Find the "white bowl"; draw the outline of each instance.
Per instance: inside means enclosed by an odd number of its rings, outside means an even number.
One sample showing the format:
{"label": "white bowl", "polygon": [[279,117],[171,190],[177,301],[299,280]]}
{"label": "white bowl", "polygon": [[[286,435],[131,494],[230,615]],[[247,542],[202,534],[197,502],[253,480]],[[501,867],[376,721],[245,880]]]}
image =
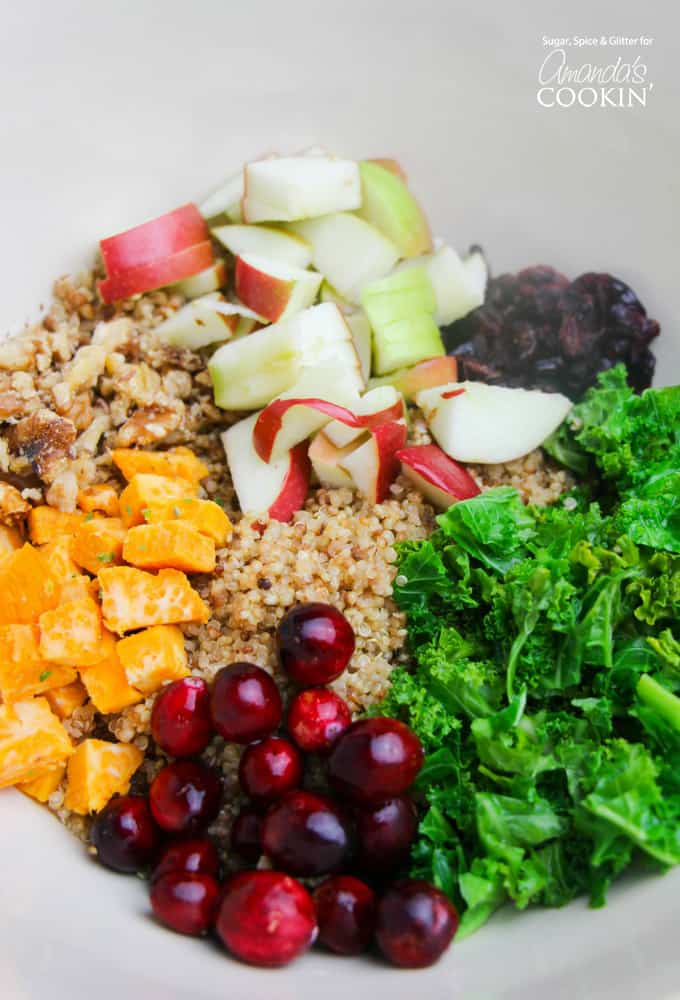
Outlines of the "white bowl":
{"label": "white bowl", "polygon": [[[656,41],[643,55],[656,86],[645,109],[541,109],[536,100],[538,66],[546,54],[540,39],[587,24],[591,33],[619,31],[620,3],[606,13],[587,4],[517,4],[499,25],[497,6],[488,13],[437,2],[410,4],[397,0],[230,4],[227,0],[171,0],[110,4],[63,0],[56,4],[17,3],[4,10],[0,173],[2,191],[0,334],[36,315],[55,275],[87,263],[98,238],[204,194],[245,159],[268,150],[292,151],[317,142],[349,155],[395,155],[404,163],[438,233],[461,247],[482,242],[496,272],[546,262],[573,276],[587,270],[608,270],[632,284],[661,326],[657,383],[679,381],[677,242],[679,131],[673,85],[661,58],[664,40],[674,35],[658,10],[632,19]],[[572,1000],[577,997],[659,1000],[680,995],[677,920],[680,873],[629,881],[613,890],[607,909],[593,912],[578,902],[560,911],[504,912],[430,971],[395,972],[371,961],[342,961],[316,952],[285,971],[263,972],[234,963],[215,948],[164,932],[149,919],[143,884],[134,879],[113,876],[89,861],[80,846],[45,812],[12,791],[0,793],[1,902],[0,995],[8,1000],[120,1000],[213,1000],[276,996],[281,1000],[364,1000],[380,992],[396,1000],[414,996]]]}

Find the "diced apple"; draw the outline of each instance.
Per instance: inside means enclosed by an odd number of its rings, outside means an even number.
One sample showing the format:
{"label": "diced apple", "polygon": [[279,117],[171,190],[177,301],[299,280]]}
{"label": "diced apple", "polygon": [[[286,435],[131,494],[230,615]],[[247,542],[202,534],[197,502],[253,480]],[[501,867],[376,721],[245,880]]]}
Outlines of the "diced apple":
{"label": "diced apple", "polygon": [[370,375],[372,352],[372,333],[370,324],[366,315],[363,310],[357,310],[346,315],[346,321],[351,331],[355,347],[359,358],[361,369],[364,378],[367,382]]}
{"label": "diced apple", "polygon": [[343,297],[328,281],[324,279],[321,285],[320,292],[320,301],[324,303],[328,302],[336,305],[346,316],[356,311],[356,305]]}
{"label": "diced apple", "polygon": [[220,225],[212,230],[212,235],[220,242],[235,256],[241,256],[245,254],[253,254],[303,269],[308,267],[312,259],[312,248],[307,240],[293,232],[289,232],[269,226],[243,225]]}
{"label": "diced apple", "polygon": [[206,241],[209,237],[207,226],[197,207],[191,202],[168,213],[100,241],[100,248],[108,279],[131,270],[161,261]]}
{"label": "diced apple", "polygon": [[189,302],[161,324],[155,331],[161,340],[176,346],[196,350],[204,346],[229,340],[237,334],[239,323],[244,318],[253,323],[259,322],[261,317],[243,305],[231,303],[220,293],[211,293]]}
{"label": "diced apple", "polygon": [[190,300],[194,299],[218,290],[226,285],[227,279],[226,264],[224,258],[218,258],[209,267],[195,275],[177,282],[172,288]]}
{"label": "diced apple", "polygon": [[289,224],[289,229],[303,237],[312,246],[312,263],[341,295],[354,303],[358,303],[364,285],[388,275],[401,255],[396,246],[374,226],[353,214],[341,212]]}
{"label": "diced apple", "polygon": [[[354,403],[353,411],[358,417],[379,415],[379,423],[402,419],[404,412],[403,399],[398,391],[390,385],[370,390]],[[353,426],[336,419],[325,425],[324,434],[336,447],[341,448],[356,440],[366,431],[367,426],[360,424]]]}
{"label": "diced apple", "polygon": [[323,367],[332,368],[354,382],[358,395],[365,386],[351,332],[337,306],[327,303],[307,309],[284,321],[257,331],[246,337],[226,343],[212,357],[209,366],[215,392],[216,405],[228,410],[253,410],[267,405],[273,399],[294,386],[303,368]]}
{"label": "diced apple", "polygon": [[224,215],[235,222],[241,222],[241,201],[243,196],[244,180],[243,169],[224,182],[225,183],[200,204],[199,208],[202,216],[209,220]]}
{"label": "diced apple", "polygon": [[399,370],[388,375],[370,379],[368,388],[373,388],[386,385],[392,385],[400,392],[408,402],[413,401],[417,393],[425,389],[441,386],[457,380],[458,374],[457,361],[455,357],[445,355],[420,362],[412,367]]}
{"label": "diced apple", "polygon": [[362,202],[357,214],[385,234],[398,247],[401,257],[416,257],[431,250],[432,242],[429,226],[422,210],[402,179],[393,171],[373,161],[362,161],[359,165],[361,176],[361,188]]}
{"label": "diced apple", "polygon": [[267,514],[276,520],[288,521],[293,514],[303,506],[309,488],[310,464],[306,444],[301,444],[279,460],[267,463],[258,456],[253,445],[253,430],[258,417],[256,413],[232,426],[221,435],[231,476],[241,509],[246,514]]}
{"label": "diced apple", "polygon": [[399,463],[395,455],[406,444],[407,430],[405,421],[385,423],[373,428],[367,441],[343,458],[343,466],[350,474],[356,486],[371,503],[382,503],[389,494],[389,488],[399,471]]}
{"label": "diced apple", "polygon": [[382,280],[366,286],[362,294],[362,302],[373,330],[373,368],[379,376],[445,353],[438,327],[433,318],[436,302],[432,285],[424,267],[412,267],[404,270],[398,270]]}
{"label": "diced apple", "polygon": [[489,275],[489,270],[484,254],[480,248],[475,248],[470,251],[467,256],[463,258],[463,265],[466,270],[468,279],[471,285],[477,291],[477,296],[481,298],[482,304],[485,298]]}
{"label": "diced apple", "polygon": [[477,495],[480,491],[478,485],[469,473],[436,445],[429,444],[403,448],[395,455],[401,464],[402,472],[434,506],[440,509],[447,509],[454,502],[467,499]]}
{"label": "diced apple", "polygon": [[213,253],[211,241],[206,240],[187,249],[161,259],[129,269],[97,283],[99,293],[103,303],[110,303],[169,285],[202,272],[213,264]]}
{"label": "diced apple", "polygon": [[539,446],[560,424],[572,406],[571,400],[561,394],[488,385],[480,382],[461,382],[422,391],[416,397],[417,404],[423,411],[433,436],[447,454],[458,461],[491,464],[508,462],[524,456]]}
{"label": "diced apple", "polygon": [[401,180],[404,184],[408,184],[408,178],[406,172],[399,162],[393,158],[369,158],[366,162],[373,164],[376,164],[388,171]]}
{"label": "diced apple", "polygon": [[361,182],[357,162],[322,156],[299,156],[262,160],[247,164],[244,171],[244,194],[242,204],[243,218],[247,223],[269,221],[291,221],[359,208],[361,204]]}
{"label": "diced apple", "polygon": [[[354,487],[352,478],[342,465],[344,458],[355,448],[355,442],[345,448],[338,448],[330,441],[323,431],[319,431],[315,436],[309,448],[308,454],[315,474],[321,485],[329,488]],[[364,431],[364,436],[368,433]]]}
{"label": "diced apple", "polygon": [[[445,326],[463,317],[482,304],[484,300],[486,284],[484,260],[482,254],[474,254],[464,262],[453,248],[447,245],[440,245],[434,252],[417,259],[402,262],[398,267],[399,271],[413,267],[424,268],[432,284],[436,302],[435,321],[440,326]],[[484,277],[481,272],[480,260],[484,268]]]}
{"label": "diced apple", "polygon": [[236,258],[235,277],[235,288],[237,296],[247,306],[273,323],[286,318],[311,306],[317,295],[322,279],[322,275],[253,254],[245,254]]}

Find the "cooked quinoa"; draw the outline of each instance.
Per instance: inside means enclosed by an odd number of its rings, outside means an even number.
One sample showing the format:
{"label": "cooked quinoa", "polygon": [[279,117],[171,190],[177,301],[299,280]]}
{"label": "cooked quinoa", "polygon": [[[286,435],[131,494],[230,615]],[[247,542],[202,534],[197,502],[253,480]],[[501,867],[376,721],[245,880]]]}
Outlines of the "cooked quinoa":
{"label": "cooked quinoa", "polygon": [[[325,601],[341,609],[355,630],[356,650],[348,669],[333,685],[356,714],[384,695],[392,668],[404,659],[405,619],[390,599],[397,542],[425,537],[433,527],[434,511],[402,478],[393,483],[390,500],[373,507],[348,489],[316,489],[289,524],[239,514],[218,433],[243,415],[223,412],[214,406],[205,355],[163,345],[153,330],[185,301],[182,296],[161,290],[114,306],[101,306],[95,288],[96,270],[56,281],[53,301],[41,321],[0,346],[0,478],[19,489],[25,506],[0,503],[0,522],[19,524],[32,504],[45,503],[65,511],[74,511],[78,490],[94,483],[123,484],[109,454],[113,448],[189,446],[208,466],[211,474],[202,483],[201,496],[219,500],[235,525],[227,547],[219,552],[215,574],[194,578],[194,584],[211,608],[211,619],[203,626],[183,626],[192,672],[210,681],[220,667],[240,659],[257,663],[278,678],[286,696],[286,683],[278,671],[274,635],[279,619],[296,602]],[[134,743],[147,754],[132,788],[144,788],[165,761],[149,734],[153,697],[114,716],[100,716],[88,702],[64,722],[73,740],[96,735]],[[570,479],[538,450],[508,465],[468,467],[482,489],[504,483],[516,487],[527,502],[548,504],[570,487]],[[223,835],[238,805],[237,770],[239,749],[215,737],[204,755],[225,774],[225,808],[211,830]],[[48,805],[76,835],[85,838],[89,821],[64,809],[62,786],[50,797]],[[410,435],[417,444],[431,440],[421,413],[413,412]]]}

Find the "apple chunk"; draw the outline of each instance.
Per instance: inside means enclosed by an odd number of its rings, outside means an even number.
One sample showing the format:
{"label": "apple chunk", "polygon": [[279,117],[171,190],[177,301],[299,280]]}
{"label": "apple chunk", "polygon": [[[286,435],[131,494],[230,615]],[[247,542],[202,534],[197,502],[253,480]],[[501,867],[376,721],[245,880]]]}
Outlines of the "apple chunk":
{"label": "apple chunk", "polygon": [[480,382],[462,382],[420,391],[416,397],[417,405],[422,409],[433,436],[447,454],[458,461],[491,464],[508,462],[524,456],[538,447],[560,424],[572,406],[571,401],[561,394],[488,385]]}
{"label": "apple chunk", "polygon": [[399,471],[399,462],[396,456],[398,451],[406,444],[407,431],[405,420],[383,423],[373,428],[368,439],[343,458],[343,467],[350,474],[355,485],[366,497],[370,503],[382,503],[389,494],[389,488]]}
{"label": "apple chunk", "polygon": [[330,488],[353,488],[354,484],[351,476],[343,467],[344,458],[355,448],[355,442],[345,448],[338,448],[330,441],[323,431],[319,431],[315,436],[309,448],[308,454],[315,474],[321,485]]}
{"label": "apple chunk", "polygon": [[353,413],[358,419],[350,423],[336,419],[327,424],[324,430],[326,437],[335,445],[341,448],[357,440],[372,423],[380,423],[390,421],[397,421],[403,417],[404,413],[403,399],[394,387],[386,386],[370,390],[353,404]]}
{"label": "apple chunk", "polygon": [[226,264],[224,258],[218,258],[207,268],[197,274],[176,283],[171,289],[183,295],[188,299],[195,299],[218,290],[226,285],[227,279]]}
{"label": "apple chunk", "polygon": [[312,249],[309,243],[301,236],[268,226],[236,225],[225,225],[212,228],[212,235],[236,257],[246,254],[253,254],[303,269],[308,267],[312,259]]}
{"label": "apple chunk", "polygon": [[486,284],[486,266],[482,254],[476,253],[463,260],[452,247],[442,244],[432,253],[415,260],[402,262],[397,269],[402,270],[415,266],[424,268],[433,288],[436,302],[435,321],[440,326],[445,326],[465,316],[484,303]]}
{"label": "apple chunk", "polygon": [[100,250],[108,278],[120,275],[130,270],[165,259],[206,241],[209,234],[204,220],[197,207],[191,202],[168,213],[100,241]]}
{"label": "apple chunk", "polygon": [[467,499],[477,495],[480,489],[470,474],[436,445],[429,444],[403,448],[395,455],[401,464],[402,472],[434,506],[440,509],[446,509],[454,502]]}
{"label": "apple chunk", "polygon": [[409,258],[418,256],[431,250],[432,242],[429,226],[422,210],[402,179],[392,170],[374,161],[364,161],[359,164],[361,177],[362,204],[357,214],[385,234],[398,248],[401,256]]}
{"label": "apple chunk", "polygon": [[300,378],[302,370],[319,368],[334,369],[337,378],[350,381],[357,396],[365,386],[351,332],[337,306],[326,303],[305,310],[286,320],[257,331],[246,337],[226,343],[210,358],[209,369],[214,388],[216,405],[227,410],[253,410],[265,406],[282,393],[292,388]]}
{"label": "apple chunk", "polygon": [[369,321],[363,310],[358,310],[345,314],[346,321],[351,331],[364,379],[368,381],[370,375],[372,351],[372,333]]}
{"label": "apple chunk", "polygon": [[225,216],[235,222],[239,222],[241,218],[241,202],[243,195],[244,185],[243,170],[240,171],[225,181],[222,185],[200,204],[199,209],[202,216],[206,219],[214,219],[218,217]]}
{"label": "apple chunk", "polygon": [[288,228],[311,244],[313,265],[343,297],[354,303],[359,303],[362,289],[368,283],[384,277],[392,270],[400,256],[398,248],[375,227],[353,214],[344,212],[327,215],[290,224]]}
{"label": "apple chunk", "polygon": [[385,376],[378,377],[370,380],[369,388],[390,385],[402,393],[406,401],[410,402],[414,400],[417,393],[425,389],[448,384],[457,380],[458,372],[457,361],[455,357],[445,355],[422,361],[410,368],[404,368]]}
{"label": "apple chunk", "polygon": [[322,275],[253,254],[246,254],[236,258],[235,279],[235,288],[237,296],[247,306],[271,322],[282,320],[312,305],[317,295],[322,280]]}
{"label": "apple chunk", "polygon": [[241,320],[245,318],[251,320],[253,325],[261,319],[258,315],[242,305],[229,302],[224,296],[218,293],[211,293],[202,297],[192,300],[156,328],[155,332],[161,340],[173,345],[194,350],[230,339],[237,334]]}
{"label": "apple chunk", "polygon": [[203,271],[213,263],[213,254],[212,245],[208,239],[186,249],[163,258],[125,270],[96,284],[103,303],[109,303],[154,290],[190,277]]}
{"label": "apple chunk", "polygon": [[361,182],[357,162],[317,155],[311,156],[283,157],[249,163],[244,170],[244,194],[242,204],[243,220],[248,223],[268,221],[293,221],[340,211],[352,210],[361,206]]}
{"label": "apple chunk", "polygon": [[311,468],[305,444],[300,445],[275,462],[264,463],[256,453],[253,446],[253,430],[258,414],[254,414],[229,428],[221,436],[230,472],[241,510],[247,514],[268,514],[271,518],[281,521],[288,521],[296,511],[302,508],[308,492]]}
{"label": "apple chunk", "polygon": [[403,270],[398,270],[380,280],[366,285],[362,293],[362,302],[373,331],[373,367],[376,373],[382,375],[445,353],[440,333],[434,318],[436,306],[434,290],[424,267],[413,267]]}

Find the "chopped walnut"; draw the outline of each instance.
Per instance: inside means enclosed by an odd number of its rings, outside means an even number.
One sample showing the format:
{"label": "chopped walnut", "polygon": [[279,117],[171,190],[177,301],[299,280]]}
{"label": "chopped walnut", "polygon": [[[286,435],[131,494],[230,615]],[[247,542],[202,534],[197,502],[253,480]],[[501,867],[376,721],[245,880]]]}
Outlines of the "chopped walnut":
{"label": "chopped walnut", "polygon": [[98,324],[92,336],[92,344],[102,346],[105,350],[107,355],[128,344],[134,334],[134,326],[129,318],[121,318],[111,321]]}
{"label": "chopped walnut", "polygon": [[23,401],[17,392],[11,390],[0,393],[0,419],[5,420],[12,417],[17,416],[23,411],[24,407]]}
{"label": "chopped walnut", "polygon": [[140,408],[127,420],[118,433],[116,442],[119,447],[128,447],[132,445],[145,446],[164,439],[180,426],[182,418],[182,406],[175,407],[156,405],[151,405]]}
{"label": "chopped walnut", "polygon": [[32,367],[36,351],[36,344],[29,336],[23,337],[13,337],[3,342],[0,346],[0,369],[11,371],[25,370]]}
{"label": "chopped walnut", "polygon": [[31,504],[24,499],[18,489],[11,485],[5,482],[0,482],[0,522],[7,525],[13,525],[25,518],[31,509]]}
{"label": "chopped walnut", "polygon": [[72,421],[61,417],[49,409],[41,408],[18,422],[10,431],[10,440],[12,448],[30,462],[37,475],[46,482],[51,482],[58,473],[60,464],[72,454],[71,449],[76,437],[76,429]]}
{"label": "chopped walnut", "polygon": [[73,468],[64,467],[55,477],[45,496],[46,502],[51,506],[65,512],[73,512],[76,508],[79,485],[77,476]]}

